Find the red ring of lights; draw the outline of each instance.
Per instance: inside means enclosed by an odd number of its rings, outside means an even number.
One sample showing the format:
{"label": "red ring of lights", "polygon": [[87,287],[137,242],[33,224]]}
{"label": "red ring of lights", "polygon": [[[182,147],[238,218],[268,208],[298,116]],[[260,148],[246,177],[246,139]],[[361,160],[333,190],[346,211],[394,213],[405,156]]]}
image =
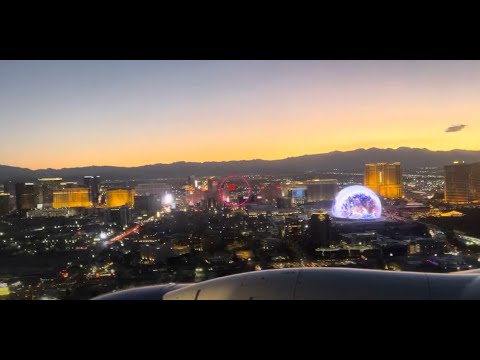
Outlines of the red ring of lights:
{"label": "red ring of lights", "polygon": [[[228,176],[221,181],[219,185],[217,190],[219,195],[219,197],[224,204],[225,206],[234,207],[241,207],[246,205],[252,194],[252,188],[250,184],[246,178],[242,176],[236,175],[230,175],[232,176]],[[225,200],[223,193],[222,188],[225,182],[233,178],[239,178],[247,185],[248,189],[248,194],[247,199],[242,202],[238,204],[233,204],[230,202]]]}

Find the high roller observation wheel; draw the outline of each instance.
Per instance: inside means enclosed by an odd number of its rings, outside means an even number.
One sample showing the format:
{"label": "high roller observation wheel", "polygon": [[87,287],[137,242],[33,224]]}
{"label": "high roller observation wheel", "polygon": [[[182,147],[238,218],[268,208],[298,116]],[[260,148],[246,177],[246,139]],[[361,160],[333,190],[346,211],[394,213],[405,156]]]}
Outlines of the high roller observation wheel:
{"label": "high roller observation wheel", "polygon": [[[252,187],[248,180],[243,176],[239,175],[230,175],[221,180],[217,190],[219,195],[219,197],[225,206],[232,207],[242,207],[246,205],[252,194]],[[244,182],[248,189],[248,194],[247,199],[246,199],[242,202],[238,204],[234,204],[226,200],[223,194],[223,190],[222,188],[225,183],[234,178],[238,178],[242,180]]]}

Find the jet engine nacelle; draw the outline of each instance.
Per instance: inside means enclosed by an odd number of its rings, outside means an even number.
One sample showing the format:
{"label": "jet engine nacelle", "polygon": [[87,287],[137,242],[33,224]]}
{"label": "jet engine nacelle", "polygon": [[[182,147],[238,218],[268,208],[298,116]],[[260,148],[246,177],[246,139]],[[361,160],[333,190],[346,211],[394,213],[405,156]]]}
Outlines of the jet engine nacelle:
{"label": "jet engine nacelle", "polygon": [[476,272],[471,272],[451,274],[439,274],[339,268],[295,268],[249,272],[233,275],[193,284],[161,285],[128,290],[101,296],[95,299],[102,300],[135,300],[145,299],[168,300],[445,300],[480,299],[480,275]]}

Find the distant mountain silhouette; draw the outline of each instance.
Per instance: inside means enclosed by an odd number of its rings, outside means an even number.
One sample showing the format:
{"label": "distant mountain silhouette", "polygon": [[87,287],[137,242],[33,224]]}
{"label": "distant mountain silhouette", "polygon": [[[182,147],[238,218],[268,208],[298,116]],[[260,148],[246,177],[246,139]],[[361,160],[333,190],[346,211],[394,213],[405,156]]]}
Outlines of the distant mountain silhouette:
{"label": "distant mountain silhouette", "polygon": [[139,179],[176,178],[186,177],[193,174],[198,176],[209,175],[244,174],[269,174],[273,175],[303,173],[309,171],[323,171],[335,169],[342,170],[362,170],[365,163],[372,162],[401,162],[403,168],[412,168],[428,166],[443,166],[457,160],[468,163],[480,161],[480,151],[457,150],[445,151],[433,151],[426,149],[402,147],[396,149],[383,149],[373,148],[342,152],[338,151],[322,154],[302,156],[270,161],[264,160],[231,161],[219,162],[178,162],[170,164],[160,164],[130,167],[96,166],[76,168],[34,170],[0,165],[0,181],[9,180],[32,180],[44,177],[61,177],[65,179],[77,179],[87,175],[98,175],[105,179],[116,180]]}

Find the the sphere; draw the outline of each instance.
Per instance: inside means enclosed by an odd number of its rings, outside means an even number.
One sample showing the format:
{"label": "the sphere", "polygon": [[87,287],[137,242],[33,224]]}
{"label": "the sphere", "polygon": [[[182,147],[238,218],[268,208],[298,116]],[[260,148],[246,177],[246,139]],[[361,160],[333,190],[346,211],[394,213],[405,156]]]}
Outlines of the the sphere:
{"label": "the sphere", "polygon": [[382,206],[379,197],[371,190],[363,186],[356,185],[354,186],[350,186],[341,190],[336,197],[332,209],[332,216],[337,218],[352,219],[377,219],[381,217],[382,211]]}

